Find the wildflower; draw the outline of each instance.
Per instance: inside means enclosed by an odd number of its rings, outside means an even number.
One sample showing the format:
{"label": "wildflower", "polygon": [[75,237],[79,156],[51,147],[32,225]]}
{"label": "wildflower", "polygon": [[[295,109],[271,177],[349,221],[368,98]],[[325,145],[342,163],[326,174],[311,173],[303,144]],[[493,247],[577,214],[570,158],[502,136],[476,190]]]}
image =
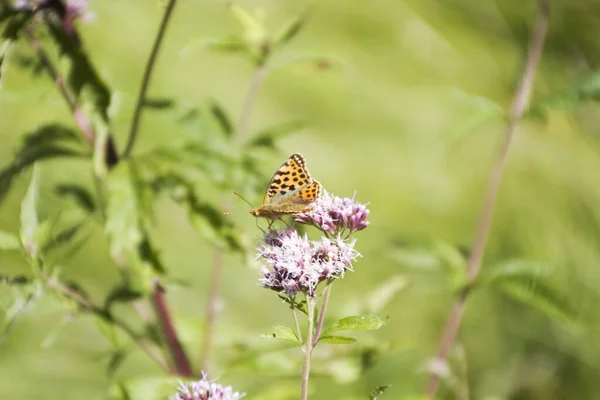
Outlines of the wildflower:
{"label": "wildflower", "polygon": [[208,381],[205,373],[202,373],[202,379],[198,381],[186,383],[180,382],[177,394],[170,396],[169,400],[238,400],[245,396],[245,393],[234,392],[231,386],[225,387],[216,383]]}
{"label": "wildflower", "polygon": [[277,231],[271,230],[265,235],[264,243],[259,246],[257,258],[261,258],[268,265],[261,272],[260,284],[264,287],[293,296],[300,291],[314,297],[318,284],[324,280],[335,279],[343,276],[346,270],[352,270],[352,264],[360,255],[354,248],[355,240],[345,241],[338,237],[332,239],[325,237],[318,241],[309,241],[306,235],[301,236],[292,228],[284,228]]}
{"label": "wildflower", "polygon": [[315,201],[312,209],[307,213],[298,215],[295,219],[295,221],[306,224],[311,224],[316,226],[324,232],[334,235],[344,235],[347,237],[351,234],[367,227],[369,223],[366,219],[369,214],[366,204],[362,204],[355,201],[354,198],[341,198],[330,194],[325,190],[323,195]]}

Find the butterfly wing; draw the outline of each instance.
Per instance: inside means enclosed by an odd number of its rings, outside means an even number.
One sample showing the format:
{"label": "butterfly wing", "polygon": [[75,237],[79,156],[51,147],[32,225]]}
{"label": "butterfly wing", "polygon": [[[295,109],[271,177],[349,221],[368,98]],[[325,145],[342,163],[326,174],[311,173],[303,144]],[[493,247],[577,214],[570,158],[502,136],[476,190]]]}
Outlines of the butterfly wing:
{"label": "butterfly wing", "polygon": [[277,199],[275,203],[271,204],[267,204],[260,207],[260,215],[269,218],[276,218],[282,215],[295,215],[307,212],[311,209],[311,205],[319,196],[321,192],[321,184],[317,181],[313,179],[311,183],[301,188],[288,193]]}
{"label": "butterfly wing", "polygon": [[[314,182],[307,169],[304,157],[301,154],[297,153],[290,156],[276,171],[268,185],[263,201],[263,205],[281,201],[287,198],[291,194],[295,194],[309,186]],[[302,198],[302,193],[298,193],[298,197]]]}

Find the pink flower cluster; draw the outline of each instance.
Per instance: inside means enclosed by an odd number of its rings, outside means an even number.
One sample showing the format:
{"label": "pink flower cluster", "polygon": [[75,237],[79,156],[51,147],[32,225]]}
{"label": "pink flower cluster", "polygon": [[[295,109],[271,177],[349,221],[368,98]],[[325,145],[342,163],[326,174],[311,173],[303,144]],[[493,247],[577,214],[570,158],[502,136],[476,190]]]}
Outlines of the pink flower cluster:
{"label": "pink flower cluster", "polygon": [[343,277],[345,271],[352,269],[352,264],[360,255],[354,248],[355,240],[343,240],[339,238],[331,239],[324,237],[317,241],[308,240],[306,235],[300,236],[294,228],[284,228],[276,231],[271,229],[265,236],[263,244],[259,245],[257,258],[262,259],[268,267],[262,269],[260,283],[264,287],[292,297],[299,292],[314,296],[318,284],[325,280]]}
{"label": "pink flower cluster", "polygon": [[245,396],[245,393],[234,392],[230,386],[225,387],[216,383],[208,381],[206,376],[203,372],[203,376],[201,380],[187,383],[180,382],[177,394],[170,396],[169,400],[238,400]]}
{"label": "pink flower cluster", "polygon": [[312,209],[308,213],[302,214],[295,218],[295,221],[306,224],[314,225],[323,231],[329,234],[336,235],[348,236],[367,227],[369,223],[366,219],[370,213],[365,204],[355,202],[354,198],[341,198],[330,194],[324,190],[323,195],[315,201]]}

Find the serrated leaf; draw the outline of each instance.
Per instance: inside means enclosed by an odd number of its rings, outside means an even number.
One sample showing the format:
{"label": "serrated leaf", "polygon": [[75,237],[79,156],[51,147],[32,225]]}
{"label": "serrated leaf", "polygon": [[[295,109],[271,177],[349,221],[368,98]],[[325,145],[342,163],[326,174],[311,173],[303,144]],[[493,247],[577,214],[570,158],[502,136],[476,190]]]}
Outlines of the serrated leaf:
{"label": "serrated leaf", "polygon": [[275,326],[272,333],[262,335],[262,337],[267,338],[280,340],[289,341],[300,344],[301,343],[299,339],[291,328],[284,326]]}
{"label": "serrated leaf", "polygon": [[55,42],[59,47],[60,54],[64,57],[64,64],[68,66],[68,70],[66,74],[68,84],[78,100],[85,88],[86,89],[89,103],[96,113],[97,111],[104,121],[108,121],[108,110],[110,105],[111,91],[94,68],[83,48],[64,30],[62,26],[51,24],[47,24],[49,31]]}
{"label": "serrated leaf", "polygon": [[0,230],[0,251],[20,250],[21,246],[18,236],[8,232]]}
{"label": "serrated leaf", "polygon": [[87,189],[81,186],[74,184],[60,184],[55,187],[56,193],[61,197],[71,199],[81,208],[89,213],[93,213],[96,208],[94,197]]}
{"label": "serrated leaf", "polygon": [[318,341],[318,342],[322,342],[332,344],[351,344],[356,342],[356,339],[348,337],[341,336],[337,336],[328,335],[324,336],[321,336]]}
{"label": "serrated leaf", "polygon": [[386,323],[377,316],[368,315],[366,316],[352,316],[343,318],[331,325],[325,330],[322,332],[321,336],[326,336],[331,333],[339,331],[358,330],[374,330],[378,329]]}
{"label": "serrated leaf", "polygon": [[369,396],[369,400],[376,400],[380,398],[384,393],[387,390],[392,386],[390,385],[379,385],[381,386],[377,386],[374,390]]}
{"label": "serrated leaf", "polygon": [[38,161],[51,158],[64,157],[88,157],[89,153],[85,147],[83,142],[77,133],[69,127],[57,124],[47,124],[25,135],[12,161],[0,171],[0,201],[4,198],[11,186],[13,179],[19,174]]}
{"label": "serrated leaf", "polygon": [[10,304],[4,307],[3,319],[0,325],[0,345],[4,339],[16,322],[19,317],[29,310],[31,306],[43,293],[43,287],[39,281],[31,280],[28,278],[19,277],[15,278],[6,278],[3,280],[13,287],[13,295]]}

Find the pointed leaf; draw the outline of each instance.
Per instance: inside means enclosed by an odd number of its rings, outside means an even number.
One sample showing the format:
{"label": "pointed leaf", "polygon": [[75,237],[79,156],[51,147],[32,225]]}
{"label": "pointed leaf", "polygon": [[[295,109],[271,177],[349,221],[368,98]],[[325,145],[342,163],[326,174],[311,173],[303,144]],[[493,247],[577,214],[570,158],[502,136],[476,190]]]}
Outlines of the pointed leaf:
{"label": "pointed leaf", "polygon": [[380,398],[384,393],[387,390],[392,386],[390,385],[379,385],[381,386],[377,386],[373,392],[369,395],[369,400],[376,400]]}
{"label": "pointed leaf", "polygon": [[81,186],[74,184],[58,184],[55,189],[56,192],[60,197],[72,199],[78,206],[89,213],[93,213],[95,211],[96,207],[95,201],[93,195],[85,188]]}
{"label": "pointed leaf", "polygon": [[221,128],[222,132],[226,134],[230,138],[234,131],[233,125],[229,117],[226,112],[217,102],[214,101],[210,103],[210,109],[211,113],[218,122]]}
{"label": "pointed leaf", "polygon": [[306,12],[292,19],[282,26],[279,30],[274,36],[274,43],[277,47],[285,44],[293,39],[301,30],[308,19],[308,12]]}
{"label": "pointed leaf", "polygon": [[377,316],[368,315],[366,316],[356,316],[346,317],[341,319],[330,326],[324,331],[323,330],[322,336],[325,336],[333,332],[339,331],[358,330],[374,330],[378,329],[386,323]]}
{"label": "pointed leaf", "polygon": [[223,39],[217,39],[207,40],[202,43],[201,47],[207,48],[209,50],[218,52],[229,53],[236,53],[251,54],[250,50],[247,43],[242,38],[235,36],[231,36]]}
{"label": "pointed leaf", "polygon": [[275,326],[273,329],[273,333],[260,335],[265,338],[289,341],[300,344],[301,343],[295,333],[291,328],[284,326]]}
{"label": "pointed leaf", "polygon": [[8,191],[14,178],[36,162],[44,159],[60,157],[88,157],[89,153],[78,134],[70,128],[56,124],[48,124],[24,135],[22,142],[10,164],[0,170],[0,200],[2,200]]}
{"label": "pointed leaf", "polygon": [[351,344],[356,342],[356,339],[348,337],[341,336],[337,336],[327,335],[325,336],[321,336],[318,341],[319,342],[327,343],[332,344]]}

